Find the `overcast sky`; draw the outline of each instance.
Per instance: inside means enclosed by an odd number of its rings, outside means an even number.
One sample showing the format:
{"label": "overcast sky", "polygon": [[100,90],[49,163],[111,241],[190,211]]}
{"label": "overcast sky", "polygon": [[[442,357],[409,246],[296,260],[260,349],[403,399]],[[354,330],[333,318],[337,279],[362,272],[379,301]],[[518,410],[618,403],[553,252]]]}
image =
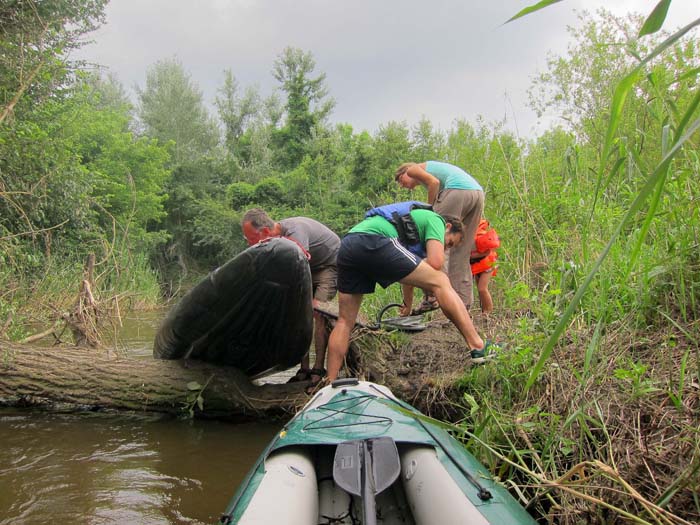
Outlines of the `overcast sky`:
{"label": "overcast sky", "polygon": [[[536,116],[527,106],[527,90],[533,77],[545,70],[547,53],[564,54],[569,40],[565,26],[578,24],[576,13],[584,9],[591,11],[603,6],[619,15],[635,11],[647,16],[659,0],[567,0],[503,26],[503,22],[537,0],[112,0],[107,9],[107,23],[93,35],[94,42],[83,49],[79,56],[103,66],[115,75],[133,96],[133,86],[144,86],[147,67],[162,59],[178,59],[211,105],[223,80],[223,70],[230,69],[242,87],[257,85],[265,97],[278,86],[271,73],[275,59],[287,45],[311,52],[316,61],[316,72],[326,74],[329,91],[337,104],[330,121],[350,123],[356,131],[367,130],[374,133],[380,125],[400,120],[412,125],[425,116],[439,129],[448,130],[456,118],[474,122],[480,114],[489,122],[506,120],[506,125],[526,138],[549,125],[551,119],[538,123]],[[671,30],[700,17],[700,0],[673,0],[664,29]]]}

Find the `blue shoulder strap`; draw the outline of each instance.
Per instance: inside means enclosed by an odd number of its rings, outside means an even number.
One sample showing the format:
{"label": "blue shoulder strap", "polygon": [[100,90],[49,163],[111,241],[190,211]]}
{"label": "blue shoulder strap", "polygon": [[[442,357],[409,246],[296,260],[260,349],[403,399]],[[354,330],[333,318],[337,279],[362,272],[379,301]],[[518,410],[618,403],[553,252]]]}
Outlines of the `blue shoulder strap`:
{"label": "blue shoulder strap", "polygon": [[432,206],[426,203],[419,201],[412,200],[410,201],[406,201],[395,203],[385,205],[373,208],[366,212],[365,217],[366,218],[373,216],[379,215],[393,223],[393,214],[396,213],[400,216],[407,215],[414,209],[427,209],[432,210]]}

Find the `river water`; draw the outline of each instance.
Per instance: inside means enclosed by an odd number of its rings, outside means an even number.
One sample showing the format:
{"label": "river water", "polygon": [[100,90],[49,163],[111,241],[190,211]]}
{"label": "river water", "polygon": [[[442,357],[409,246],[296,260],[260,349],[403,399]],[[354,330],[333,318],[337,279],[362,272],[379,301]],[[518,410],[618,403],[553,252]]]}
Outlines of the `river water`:
{"label": "river water", "polygon": [[[283,422],[234,424],[225,422],[180,420],[161,416],[140,416],[92,413],[84,414],[62,414],[8,410],[0,412],[0,525],[57,523],[78,524],[187,524],[216,523],[242,479]],[[150,354],[154,331],[162,312],[126,320],[117,342],[119,350],[138,355]]]}

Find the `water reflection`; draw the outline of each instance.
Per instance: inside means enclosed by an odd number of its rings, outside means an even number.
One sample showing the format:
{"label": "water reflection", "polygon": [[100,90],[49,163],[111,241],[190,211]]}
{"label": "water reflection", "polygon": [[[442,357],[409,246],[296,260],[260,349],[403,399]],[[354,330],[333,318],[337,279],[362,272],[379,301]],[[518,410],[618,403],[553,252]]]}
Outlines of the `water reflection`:
{"label": "water reflection", "polygon": [[92,414],[72,415],[8,412],[0,414],[0,524],[61,522],[98,524],[119,523],[165,524],[170,523],[215,523],[238,485],[281,423],[232,424],[208,421],[182,421],[159,417],[145,417]]}
{"label": "water reflection", "polygon": [[120,326],[115,327],[117,332],[114,337],[110,337],[110,334],[105,334],[106,338],[105,345],[110,346],[134,356],[144,356],[151,357],[153,354],[153,341],[157,330],[163,318],[167,315],[168,309],[159,309],[134,312],[129,312],[122,316],[120,320]]}
{"label": "water reflection", "polygon": [[[240,482],[283,422],[236,424],[212,421],[184,421],[158,416],[135,416],[96,414],[67,415],[2,410],[0,414],[0,525],[37,524],[52,522],[95,524],[187,524],[216,523]],[[122,319],[122,326],[116,328],[111,341],[103,341],[107,346],[131,356],[151,359],[154,334],[168,309],[127,313]],[[284,382],[293,372],[288,372],[265,381]]]}

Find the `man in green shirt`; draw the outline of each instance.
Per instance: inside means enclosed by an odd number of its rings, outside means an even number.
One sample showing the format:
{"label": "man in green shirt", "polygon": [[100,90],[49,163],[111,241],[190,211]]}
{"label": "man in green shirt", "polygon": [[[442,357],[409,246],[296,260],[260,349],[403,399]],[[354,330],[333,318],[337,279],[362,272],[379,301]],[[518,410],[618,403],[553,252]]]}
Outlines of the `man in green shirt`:
{"label": "man in green shirt", "polygon": [[338,273],[339,318],[330,336],[328,346],[328,382],[337,378],[349,345],[350,334],[354,326],[365,293],[373,293],[378,282],[384,288],[395,282],[401,282],[404,300],[401,315],[408,315],[412,307],[414,286],[428,290],[436,296],[443,312],[453,322],[464,338],[475,362],[485,361],[488,352],[487,345],[477,332],[463,302],[452,287],[446,274],[440,271],[445,259],[445,251],[462,242],[462,222],[454,217],[443,217],[432,211],[423,209],[414,209],[409,213],[417,228],[421,247],[425,254],[425,259],[400,242],[398,232],[390,221],[378,215],[367,218],[354,227],[342,240],[337,259]]}

